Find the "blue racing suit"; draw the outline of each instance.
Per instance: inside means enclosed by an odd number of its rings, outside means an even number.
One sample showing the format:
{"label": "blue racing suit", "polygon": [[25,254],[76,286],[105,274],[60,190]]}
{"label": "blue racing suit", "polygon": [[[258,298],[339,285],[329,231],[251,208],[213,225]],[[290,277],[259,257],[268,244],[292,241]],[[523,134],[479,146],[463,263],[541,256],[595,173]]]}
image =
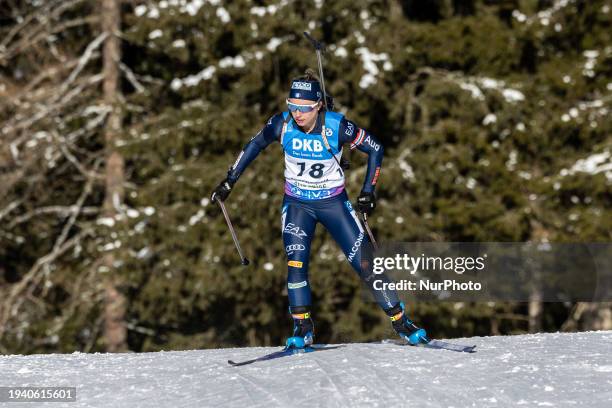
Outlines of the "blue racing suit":
{"label": "blue racing suit", "polygon": [[[282,208],[282,233],[288,264],[287,287],[290,307],[311,306],[311,291],[308,278],[308,270],[310,247],[316,225],[319,221],[330,233],[341,248],[353,268],[368,287],[381,307],[386,310],[395,306],[400,302],[394,290],[375,290],[373,286],[374,276],[367,276],[368,270],[361,263],[362,246],[370,242],[349,200],[344,188],[345,178],[340,163],[343,145],[350,144],[351,149],[357,149],[368,154],[368,165],[362,191],[373,192],[378,178],[383,157],[383,147],[376,138],[339,113],[328,111],[319,113],[315,127],[307,134],[293,121],[289,112],[279,113],[270,118],[266,125],[243,149],[228,174],[229,180],[234,184],[246,168],[260,152],[273,142],[281,142],[285,155],[285,195]],[[389,282],[384,274],[375,277],[384,282]]]}

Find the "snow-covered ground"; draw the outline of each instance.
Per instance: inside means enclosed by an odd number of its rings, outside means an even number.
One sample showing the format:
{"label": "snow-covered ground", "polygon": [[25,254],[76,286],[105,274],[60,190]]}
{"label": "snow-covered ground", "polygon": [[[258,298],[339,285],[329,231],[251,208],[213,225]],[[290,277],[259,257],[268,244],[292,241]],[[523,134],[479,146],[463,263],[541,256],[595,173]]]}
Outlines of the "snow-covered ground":
{"label": "snow-covered ground", "polygon": [[0,356],[0,386],[77,386],[77,403],[0,403],[0,406],[99,407],[200,407],[223,406],[248,407],[373,407],[508,407],[520,405],[528,407],[548,406],[559,407],[612,407],[612,331],[567,334],[546,334],[458,339],[452,341],[465,344],[478,344],[477,353],[471,354],[384,344],[348,344],[337,349],[299,355],[237,367],[228,366],[227,359],[246,360],[278,349],[268,348],[217,349],[176,352],[111,354],[66,354],[18,356]]}

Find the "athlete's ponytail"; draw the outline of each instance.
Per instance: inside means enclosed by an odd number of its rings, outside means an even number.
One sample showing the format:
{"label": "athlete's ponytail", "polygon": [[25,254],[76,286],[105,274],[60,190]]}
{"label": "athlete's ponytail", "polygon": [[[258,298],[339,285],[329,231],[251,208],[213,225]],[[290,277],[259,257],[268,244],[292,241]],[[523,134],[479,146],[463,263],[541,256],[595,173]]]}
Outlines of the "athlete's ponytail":
{"label": "athlete's ponytail", "polygon": [[307,82],[315,81],[320,83],[320,80],[318,76],[314,70],[310,68],[307,68],[304,74],[300,76],[293,79],[292,81],[309,81]]}

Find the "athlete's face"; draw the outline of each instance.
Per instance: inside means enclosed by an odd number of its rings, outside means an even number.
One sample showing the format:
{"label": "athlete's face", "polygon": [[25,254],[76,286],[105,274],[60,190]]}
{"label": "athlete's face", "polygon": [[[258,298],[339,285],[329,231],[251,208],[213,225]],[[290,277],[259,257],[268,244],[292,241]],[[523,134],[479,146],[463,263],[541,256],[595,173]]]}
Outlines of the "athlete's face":
{"label": "athlete's face", "polygon": [[[317,114],[320,109],[322,105],[322,102],[318,102],[313,110],[309,112],[304,112],[296,111],[292,112],[292,116],[298,125],[307,131],[311,131],[316,122]],[[314,102],[310,100],[291,98],[289,98],[288,101],[293,104],[306,105],[312,105]]]}

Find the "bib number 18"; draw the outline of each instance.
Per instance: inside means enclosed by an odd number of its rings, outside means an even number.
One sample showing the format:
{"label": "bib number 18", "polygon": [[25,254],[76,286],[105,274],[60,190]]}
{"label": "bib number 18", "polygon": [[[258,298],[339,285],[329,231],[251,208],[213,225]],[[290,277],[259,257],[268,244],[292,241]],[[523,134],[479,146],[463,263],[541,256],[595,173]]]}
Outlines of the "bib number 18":
{"label": "bib number 18", "polygon": [[[321,178],[323,175],[323,170],[325,166],[323,163],[315,163],[310,166],[309,172],[308,170],[308,175],[313,178]],[[296,176],[301,176],[303,175],[305,170],[306,170],[306,163],[302,162],[301,162],[296,163],[300,166],[300,171],[298,175]]]}

